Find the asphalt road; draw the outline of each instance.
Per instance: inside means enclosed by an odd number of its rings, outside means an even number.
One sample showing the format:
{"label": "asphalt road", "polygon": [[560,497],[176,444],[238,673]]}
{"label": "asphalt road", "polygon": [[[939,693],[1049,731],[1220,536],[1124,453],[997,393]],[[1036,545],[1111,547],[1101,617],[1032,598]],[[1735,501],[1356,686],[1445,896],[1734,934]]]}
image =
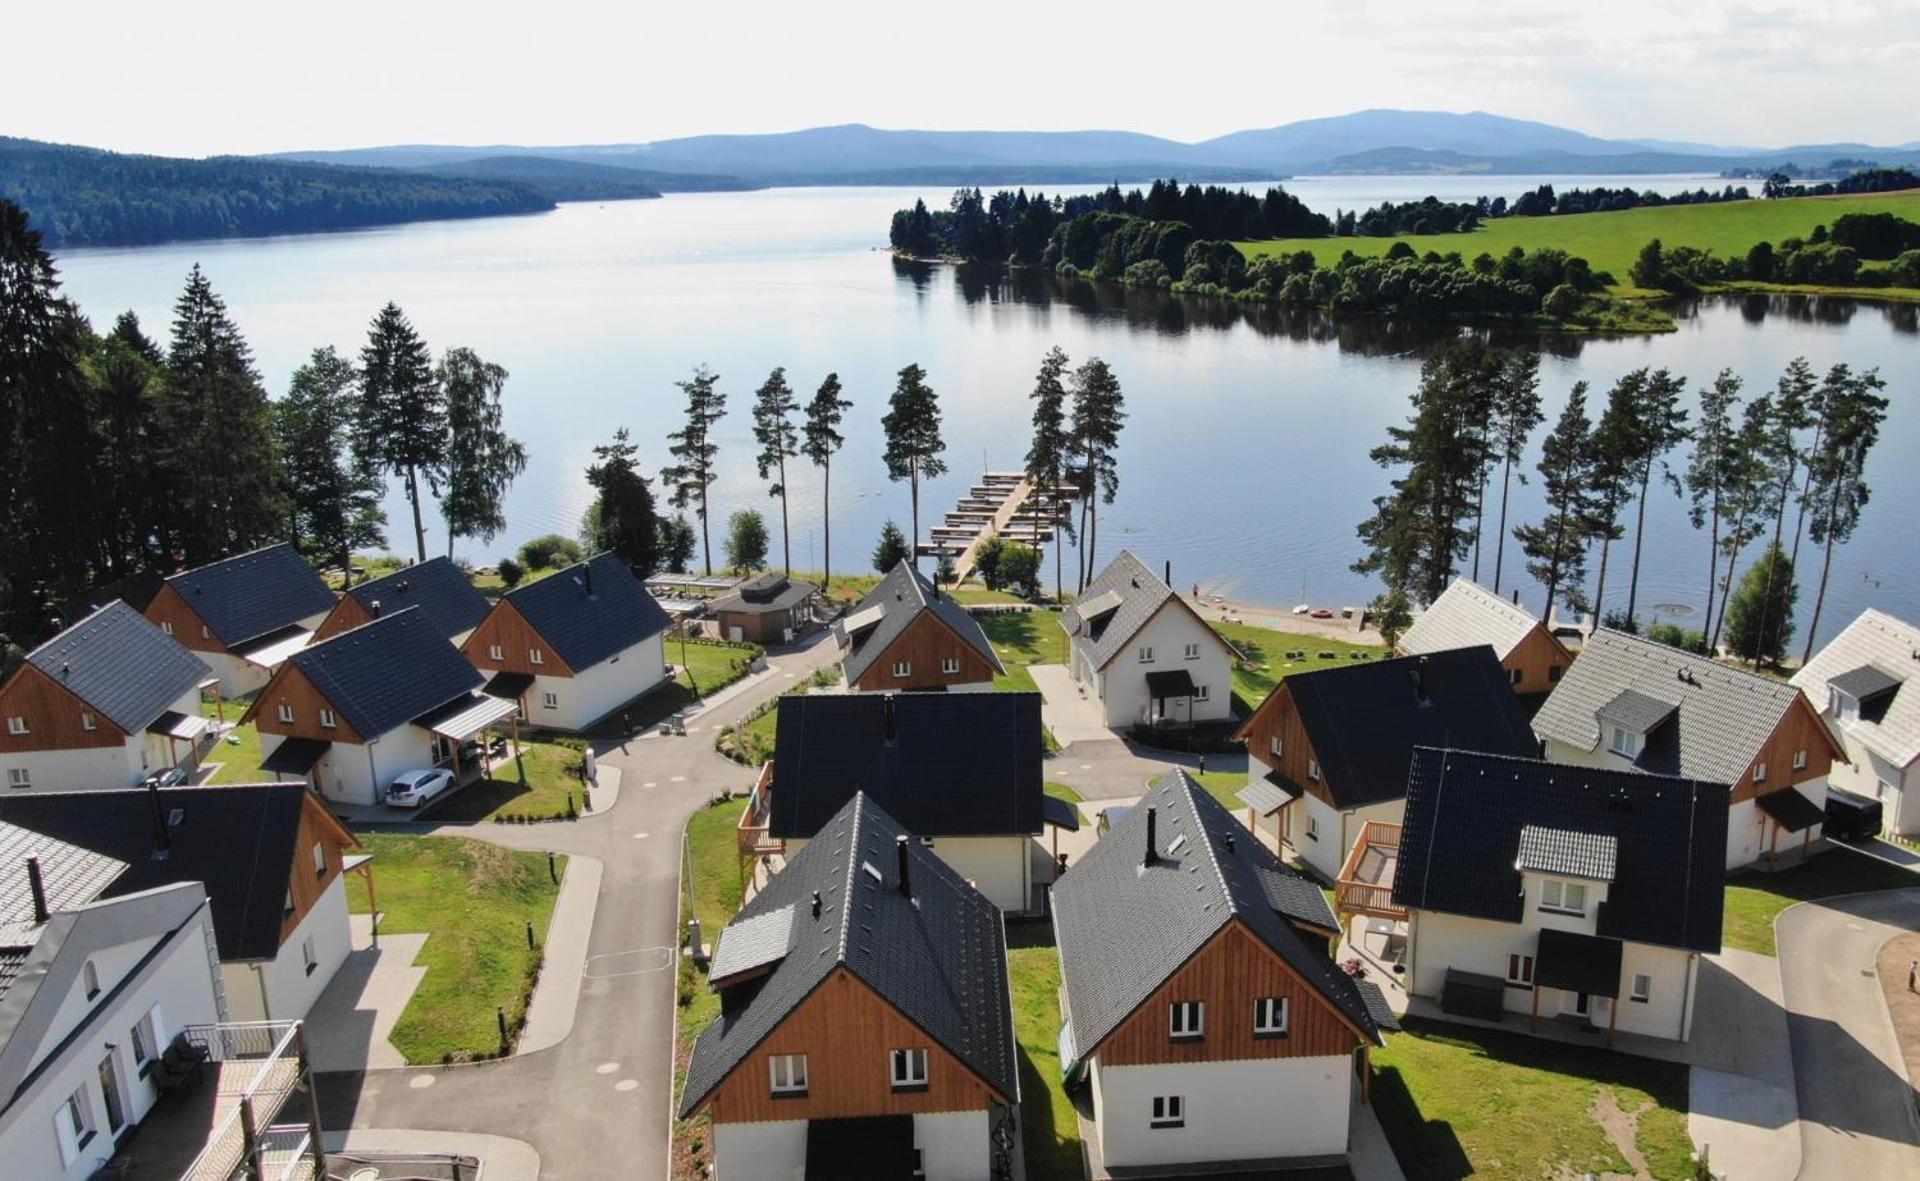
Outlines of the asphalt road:
{"label": "asphalt road", "polygon": [[674,960],[681,839],[687,818],[719,791],[749,787],[752,773],[713,751],[713,732],[835,657],[831,642],[816,642],[808,648],[773,658],[774,675],[693,720],[686,738],[652,736],[596,749],[600,760],[622,769],[619,799],[610,813],[571,823],[528,826],[451,826],[448,830],[510,846],[592,856],[604,864],[575,1025],[569,1037],[550,1049],[492,1063],[319,1076],[324,1125],[337,1130],[353,1126],[480,1132],[526,1140],[540,1152],[543,1178],[647,1180],[666,1178],[674,1007]]}
{"label": "asphalt road", "polygon": [[1789,909],[1777,922],[1776,932],[1801,1124],[1802,1178],[1812,1180],[1920,1177],[1920,1118],[1875,972],[1876,953],[1885,940],[1902,931],[1920,929],[1920,888],[1812,902]]}

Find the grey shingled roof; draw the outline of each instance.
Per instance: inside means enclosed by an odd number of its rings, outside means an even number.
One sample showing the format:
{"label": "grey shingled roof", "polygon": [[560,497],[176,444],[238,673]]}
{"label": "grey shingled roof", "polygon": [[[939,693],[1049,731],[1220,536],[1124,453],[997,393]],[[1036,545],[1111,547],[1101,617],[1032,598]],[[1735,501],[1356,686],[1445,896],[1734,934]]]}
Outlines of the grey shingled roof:
{"label": "grey shingled roof", "polygon": [[1621,770],[1554,764],[1535,759],[1420,748],[1414,751],[1393,892],[1396,905],[1518,924],[1524,918],[1520,861],[1521,833],[1530,826],[1614,839],[1617,862],[1595,925],[1600,936],[1717,954],[1721,947],[1729,789],[1724,785]]}
{"label": "grey shingled roof", "polygon": [[138,735],[178,699],[212,676],[209,666],[126,603],[115,600],[30,652],[26,661],[69,690],[129,735]]}
{"label": "grey shingled roof", "polygon": [[288,544],[282,543],[221,560],[171,576],[166,580],[225,646],[236,647],[288,628],[304,619],[329,612],[337,600],[314,569]]}
{"label": "grey shingled roof", "polygon": [[504,596],[575,674],[583,671],[672,626],[670,618],[616,553],[606,552],[514,590]]}
{"label": "grey shingled roof", "polygon": [[30,858],[39,858],[48,908],[52,912],[71,910],[95,901],[128,868],[126,862],[15,824],[0,820],[0,947],[29,948],[38,938],[38,925],[34,920],[27,863]]}
{"label": "grey shingled roof", "polygon": [[720,981],[775,963],[785,957],[791,944],[794,908],[790,905],[737,920],[723,930],[709,967],[709,980]]}
{"label": "grey shingled roof", "polygon": [[1604,742],[1600,716],[1627,689],[1656,701],[1676,704],[1675,718],[1659,728],[1658,739],[1650,742],[1635,764],[1642,770],[1716,783],[1732,783],[1741,777],[1800,693],[1794,686],[1603,627],[1588,637],[1580,654],[1531,721],[1537,734],[1591,752]]}
{"label": "grey shingled roof", "polygon": [[1044,749],[1041,698],[1037,693],[794,694],[779,698],[769,835],[778,838],[809,838],[861,791],[918,836],[974,836],[1039,834],[1043,829]]}
{"label": "grey shingled roof", "polygon": [[360,584],[346,592],[371,613],[378,602],[381,615],[389,614],[410,608],[418,608],[432,621],[440,634],[449,638],[471,631],[481,623],[491,609],[491,603],[473,585],[467,574],[446,557],[435,558]]}
{"label": "grey shingled roof", "polygon": [[1418,617],[1396,643],[1401,652],[1412,655],[1485,644],[1491,646],[1503,661],[1541,622],[1526,609],[1465,578],[1458,578]]}
{"label": "grey shingled roof", "polygon": [[1618,854],[1618,838],[1612,834],[1575,831],[1540,825],[1525,825],[1520,831],[1516,867],[1523,870],[1609,882],[1615,876]]}
{"label": "grey shingled roof", "polygon": [[[852,799],[739,913],[735,925],[792,907],[791,946],[771,973],[722,992],[722,1014],[700,1034],[691,1054],[679,1110],[686,1117],[837,969],[844,968],[1008,1100],[1018,1100],[1017,1070],[1003,923],[999,909],[919,842],[906,838],[912,899],[899,893],[899,843],[907,831],[863,794]],[[812,898],[821,898],[820,915],[812,915]]]}
{"label": "grey shingled roof", "polygon": [[[1291,904],[1299,892],[1275,879],[1297,876],[1183,771],[1177,769],[1160,780],[1120,822],[1057,880],[1051,893],[1068,1017],[1080,1056],[1089,1055],[1191,957],[1236,919],[1368,1037],[1378,1040],[1378,1027],[1355,983],[1276,909],[1276,899]],[[1149,808],[1155,814],[1159,859],[1151,868],[1143,864]],[[1330,912],[1314,925],[1336,927]]]}
{"label": "grey shingled roof", "polygon": [[1829,682],[1831,688],[1854,698],[1858,701],[1863,701],[1890,690],[1898,690],[1903,680],[1871,663],[1848,671],[1832,678]]}
{"label": "grey shingled roof", "polygon": [[420,608],[408,608],[339,634],[290,656],[287,664],[304,675],[363,740],[371,741],[480,686],[485,680]]}
{"label": "grey shingled roof", "polygon": [[1832,709],[1831,689],[1852,671],[1868,666],[1901,681],[1902,686],[1879,714],[1847,723],[1847,732],[1874,753],[1898,767],[1908,767],[1920,758],[1920,627],[1871,608],[1856,618],[1794,675],[1791,682],[1803,690],[1816,710],[1826,714]]}
{"label": "grey shingled roof", "polygon": [[[1171,587],[1128,550],[1124,550],[1082,591],[1079,604],[1067,606],[1060,623],[1074,642],[1084,646],[1095,668],[1101,668],[1124,649],[1132,637],[1170,600],[1178,597]],[[1208,633],[1237,657],[1232,645],[1208,627]],[[1118,596],[1118,606],[1108,607],[1114,596]]]}
{"label": "grey shingled roof", "polygon": [[[882,578],[873,591],[835,625],[835,637],[841,651],[846,680],[850,684],[857,681],[922,612],[930,611],[963,641],[981,654],[998,674],[1006,670],[978,622],[949,595],[941,594],[904,560]],[[849,625],[865,625],[850,634]]]}
{"label": "grey shingled roof", "polygon": [[1597,717],[1606,722],[1619,725],[1634,732],[1644,734],[1648,733],[1672,716],[1678,708],[1675,702],[1656,698],[1632,688],[1627,688],[1620,691],[1597,711]]}

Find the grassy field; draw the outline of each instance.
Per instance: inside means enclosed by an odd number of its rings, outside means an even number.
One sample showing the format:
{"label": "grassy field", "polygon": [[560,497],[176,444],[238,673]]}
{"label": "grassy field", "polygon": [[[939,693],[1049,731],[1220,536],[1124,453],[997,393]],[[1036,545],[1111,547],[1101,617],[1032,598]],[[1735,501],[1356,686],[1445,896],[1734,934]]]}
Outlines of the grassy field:
{"label": "grassy field", "polygon": [[1836,846],[1793,869],[1773,874],[1750,872],[1737,875],[1727,885],[1722,945],[1769,955],[1777,955],[1773,924],[1778,915],[1795,903],[1849,893],[1905,888],[1920,885],[1920,875],[1845,846]]}
{"label": "grassy field", "polygon": [[1011,998],[1019,1056],[1022,1120],[1028,1181],[1078,1181],[1082,1176],[1081,1151],[1076,1112],[1062,1082],[1057,1040],[1061,1026],[1058,999],[1060,972],[1050,926],[1027,924],[1009,928],[1009,970]]}
{"label": "grassy field", "polygon": [[581,806],[583,782],[572,769],[581,761],[582,753],[553,743],[522,741],[518,758],[495,765],[493,777],[475,782],[423,811],[420,819],[432,822],[474,822],[506,817],[544,820],[562,817]]}
{"label": "grassy field", "polygon": [[[1755,242],[1807,236],[1817,224],[1830,224],[1846,212],[1888,212],[1920,222],[1920,191],[1838,197],[1744,201],[1692,206],[1651,207],[1614,212],[1544,217],[1512,217],[1488,221],[1469,234],[1415,235],[1402,238],[1353,237],[1279,240],[1238,244],[1249,258],[1308,250],[1323,265],[1332,265],[1349,249],[1364,257],[1384,255],[1394,242],[1404,240],[1418,252],[1460,253],[1469,260],[1484,251],[1498,257],[1517,245],[1529,251],[1552,246],[1587,259],[1595,270],[1612,272],[1621,294],[1650,294],[1629,287],[1628,271],[1641,247],[1656,237],[1666,246],[1684,245],[1711,250],[1720,257],[1743,257]],[[1859,289],[1869,296],[1920,299],[1920,289]]]}
{"label": "grassy field", "polygon": [[1653,1178],[1687,1177],[1692,1146],[1687,1135],[1688,1075],[1687,1066],[1547,1041],[1504,1031],[1480,1030],[1408,1018],[1403,1032],[1388,1035],[1386,1048],[1374,1051],[1373,1105],[1409,1181],[1447,1181],[1467,1177],[1528,1179],[1635,1172],[1622,1149],[1630,1145]]}
{"label": "grassy field", "polygon": [[[683,882],[682,899],[683,917],[699,917],[704,938],[711,946],[743,902],[743,887],[734,829],[744,802],[730,799],[695,812],[688,821],[686,858],[690,882]],[[674,1094],[677,1102],[683,1084],[687,1060],[697,1035],[720,1013],[719,999],[708,986],[706,975],[688,956],[680,958],[674,1066]],[[701,1166],[710,1162],[709,1118],[703,1114],[689,1121],[674,1120],[671,1155],[671,1175],[676,1178],[702,1177]]]}
{"label": "grassy field", "polygon": [[[369,833],[360,838],[373,857],[378,905],[386,917],[380,930],[388,934],[428,933],[419,960],[427,972],[395,1027],[391,1040],[411,1064],[424,1064],[490,1055],[500,1050],[496,1010],[503,1007],[513,1028],[523,1020],[540,954],[528,948],[525,931],[530,921],[542,946],[558,891],[543,853],[513,851],[470,839]],[[349,907],[355,914],[368,912],[366,889],[358,874],[348,878]],[[558,858],[555,867],[563,873],[566,858]]]}
{"label": "grassy field", "polygon": [[[1285,632],[1244,624],[1214,621],[1211,626],[1244,655],[1246,663],[1235,667],[1233,674],[1235,694],[1243,708],[1241,713],[1249,714],[1262,703],[1275,686],[1289,674],[1352,662],[1360,652],[1367,659],[1381,658],[1388,654],[1384,647]],[[1305,652],[1303,659],[1289,661],[1284,654],[1291,651]],[[1322,658],[1321,653],[1332,653],[1331,657]]]}
{"label": "grassy field", "polygon": [[1033,692],[1038,690],[1027,667],[1035,664],[1065,664],[1067,659],[1067,637],[1060,624],[1060,612],[1051,610],[1011,613],[981,617],[979,622],[1007,671],[995,679],[995,690]]}

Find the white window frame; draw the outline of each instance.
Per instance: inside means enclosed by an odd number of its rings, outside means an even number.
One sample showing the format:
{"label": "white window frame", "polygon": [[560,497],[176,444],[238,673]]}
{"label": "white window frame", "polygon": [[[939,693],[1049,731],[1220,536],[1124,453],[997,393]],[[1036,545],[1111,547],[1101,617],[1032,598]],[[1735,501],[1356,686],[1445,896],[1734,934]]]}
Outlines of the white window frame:
{"label": "white window frame", "polygon": [[1317,782],[1321,781],[1321,772],[1320,765],[1316,759],[1309,759],[1307,775],[1310,781]]}
{"label": "white window frame", "polygon": [[324,844],[319,841],[314,841],[311,848],[312,858],[316,876],[324,876],[327,871],[327,864],[325,854]]}
{"label": "white window frame", "polygon": [[889,1050],[889,1076],[892,1089],[896,1091],[925,1090],[929,1084],[929,1054],[926,1048],[910,1048]]}
{"label": "white window frame", "polygon": [[1510,686],[1518,687],[1522,681],[1523,671],[1519,668],[1508,669],[1508,674]]}
{"label": "white window frame", "polygon": [[1636,732],[1619,725],[1612,725],[1608,749],[1612,752],[1628,758],[1636,758],[1641,748],[1641,736]]}
{"label": "white window frame", "polygon": [[8,781],[8,788],[13,789],[31,789],[30,769],[22,767],[12,767],[7,769]]}
{"label": "white window frame", "polygon": [[81,729],[86,732],[92,732],[98,729],[97,715],[83,710],[80,715]]}
{"label": "white window frame", "polygon": [[163,633],[169,636],[174,636],[174,626],[172,621],[162,620],[160,626]]}
{"label": "white window frame", "polygon": [[956,675],[961,671],[959,657],[950,656],[942,659],[941,672],[946,675]]}
{"label": "white window frame", "polygon": [[97,1133],[96,1117],[87,1083],[82,1083],[55,1112],[54,1122],[63,1165],[71,1166],[92,1141]]}
{"label": "white window frame", "polygon": [[203,623],[200,628],[202,639],[211,639],[210,628]]}
{"label": "white window frame", "polygon": [[1317,824],[1317,818],[1309,810],[1306,814],[1306,824],[1305,835],[1307,839],[1317,841],[1318,839]]}
{"label": "white window frame", "polygon": [[1143,645],[1137,649],[1137,662],[1143,664],[1151,664],[1155,662],[1155,648],[1151,645]]}
{"label": "white window frame", "polygon": [[1545,912],[1583,917],[1586,913],[1586,883],[1548,879],[1542,882],[1541,894],[1538,908]]}
{"label": "white window frame", "polygon": [[302,939],[301,948],[304,974],[310,976],[318,969],[317,951],[314,935],[310,933]]}
{"label": "white window frame", "polygon": [[499,644],[491,644],[488,648],[488,653],[489,659],[495,662],[504,662],[505,659],[503,646]]}
{"label": "white window frame", "polygon": [[1154,1096],[1151,1101],[1149,1126],[1155,1129],[1184,1127],[1184,1101],[1182,1096],[1170,1095],[1166,1096]]}
{"label": "white window frame", "polygon": [[7,727],[9,735],[20,736],[30,734],[30,728],[26,717],[20,715],[8,716]]}
{"label": "white window frame", "polygon": [[1187,660],[1199,660],[1201,653],[1201,645],[1197,642],[1188,642],[1184,645],[1183,658]]}
{"label": "white window frame", "polygon": [[543,691],[542,708],[548,710],[557,710],[558,706],[558,698],[556,693],[552,691]]}
{"label": "white window frame", "polygon": [[1284,758],[1284,743],[1282,738],[1277,735],[1272,735],[1269,740],[1269,748],[1271,755],[1276,758]]}
{"label": "white window frame", "polygon": [[161,1054],[161,1008],[156,1004],[129,1029],[129,1036],[133,1061],[139,1077],[146,1077]]}
{"label": "white window frame", "polygon": [[1761,760],[1754,764],[1752,772],[1752,781],[1755,783],[1761,783],[1766,781],[1768,773],[1767,761]]}
{"label": "white window frame", "polygon": [[319,712],[319,723],[324,728],[336,728],[336,719],[333,709],[322,708]]}
{"label": "white window frame", "polygon": [[892,675],[896,678],[905,678],[912,675],[912,661],[894,661],[892,665]]}
{"label": "white window frame", "polygon": [[1629,998],[1630,1002],[1649,1003],[1650,999],[1652,980],[1650,974],[1636,973],[1633,977]]}
{"label": "white window frame", "polygon": [[1176,1041],[1195,1041],[1205,1039],[1205,1003],[1201,1001],[1176,1001],[1169,1004],[1169,1037]]}
{"label": "white window frame", "polygon": [[545,662],[543,649],[538,648],[529,648],[529,663],[536,666],[543,666]]}
{"label": "white window frame", "polygon": [[1255,998],[1254,1032],[1256,1037],[1283,1037],[1289,1032],[1290,998],[1285,996]]}
{"label": "white window frame", "polygon": [[1196,684],[1195,689],[1194,700],[1199,701],[1206,701],[1210,700],[1210,687],[1206,684]]}
{"label": "white window frame", "polygon": [[276,715],[279,722],[292,725],[295,721],[295,713],[292,704],[282,702],[277,706]]}
{"label": "white window frame", "polygon": [[806,1054],[777,1054],[768,1056],[771,1094],[777,1095],[806,1095],[808,1090],[808,1063]]}
{"label": "white window frame", "polygon": [[1527,988],[1533,988],[1535,958],[1532,954],[1520,953],[1509,953],[1507,972],[1505,979],[1507,984]]}
{"label": "white window frame", "polygon": [[1806,770],[1808,763],[1808,752],[1804,749],[1798,749],[1794,754],[1792,762],[1792,767],[1794,771]]}

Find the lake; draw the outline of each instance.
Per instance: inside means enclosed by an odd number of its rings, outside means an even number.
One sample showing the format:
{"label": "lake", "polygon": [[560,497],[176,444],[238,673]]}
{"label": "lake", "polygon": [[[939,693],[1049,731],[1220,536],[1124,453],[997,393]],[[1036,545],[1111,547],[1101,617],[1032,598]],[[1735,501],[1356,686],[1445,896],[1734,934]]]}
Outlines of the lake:
{"label": "lake", "polygon": [[[1358,553],[1353,529],[1388,483],[1366,454],[1405,413],[1423,353],[1448,332],[1431,326],[1356,322],[1142,292],[897,262],[884,250],[889,214],[917,198],[944,203],[947,189],[831,188],[672,196],[661,200],[570,205],[546,214],[334,234],[66,252],[59,261],[68,292],[100,326],[128,307],[161,339],[188,267],[199,261],[255,349],[269,389],[278,394],[309,351],[328,343],[355,354],[378,307],[397,300],[437,352],[462,344],[509,368],[506,421],[533,457],[508,499],[509,531],[490,545],[462,543],[460,557],[487,562],[541,532],[575,533],[590,496],[583,474],[594,446],[629,427],[651,475],[665,460],[665,434],[678,426],[683,399],[672,383],[703,361],[720,374],[731,408],[719,431],[721,476],[712,493],[716,548],[728,513],[749,506],[767,512],[778,561],[778,507],[753,469],[751,392],[779,364],[804,400],[831,369],[854,401],[833,478],[835,569],[863,569],[884,520],[908,521],[908,490],[885,479],[879,422],[898,367],[919,362],[942,397],[950,474],[923,488],[923,531],[986,469],[1017,469],[1025,456],[1032,377],[1048,347],[1107,358],[1124,384],[1130,418],[1120,444],[1120,498],[1102,511],[1101,552],[1128,545],[1156,568],[1170,560],[1175,580],[1260,604],[1363,604],[1378,588],[1347,569]],[[1867,474],[1875,496],[1853,541],[1838,552],[1820,632],[1825,639],[1867,605],[1920,620],[1920,478],[1910,456],[1920,430],[1913,380],[1920,371],[1920,309],[1845,301],[1761,297],[1711,300],[1681,311],[1677,333],[1611,340],[1558,336],[1540,340],[1549,424],[1576,380],[1600,393],[1629,368],[1666,365],[1700,385],[1728,366],[1754,389],[1771,386],[1789,358],[1881,368],[1894,402]],[[1448,199],[1627,181],[1603,177],[1323,177],[1285,183],[1323,212],[1433,194]],[[1672,494],[1654,494],[1638,601],[1697,611],[1704,599],[1706,544]],[[822,557],[818,473],[803,464],[791,472],[794,566],[818,570]],[[397,492],[388,502],[392,548],[406,548],[408,510]],[[1629,178],[1637,188],[1719,187],[1713,177]],[[1801,625],[1810,617],[1818,570],[1803,544]],[[1515,489],[1509,523],[1538,513],[1537,484]],[[1505,581],[1541,606],[1509,542]],[[1624,604],[1625,565],[1609,575],[1608,604]],[[1482,579],[1491,582],[1491,525]]]}

